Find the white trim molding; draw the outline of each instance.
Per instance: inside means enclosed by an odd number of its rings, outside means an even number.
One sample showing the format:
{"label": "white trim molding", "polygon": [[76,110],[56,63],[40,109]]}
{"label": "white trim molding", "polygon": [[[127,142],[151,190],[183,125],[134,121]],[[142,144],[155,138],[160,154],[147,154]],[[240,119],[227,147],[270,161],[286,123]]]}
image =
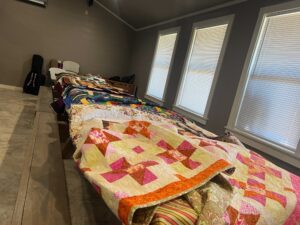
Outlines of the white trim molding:
{"label": "white trim molding", "polygon": [[117,19],[128,27],[134,31],[137,31],[137,29],[128,23],[123,19],[115,13],[109,9],[97,0],[93,1],[99,6],[101,7]]}
{"label": "white trim molding", "polygon": [[[208,114],[212,100],[217,81],[219,76],[223,60],[225,54],[231,31],[232,26],[234,19],[234,15],[230,15],[207,20],[194,23],[193,26],[192,34],[190,38],[188,51],[185,60],[184,65],[182,70],[179,84],[180,84],[178,89],[176,95],[173,107],[174,111],[180,111],[184,115],[204,125],[205,125],[208,119]],[[224,25],[227,24],[227,27],[223,42],[222,48],[220,53],[212,83],[204,113],[202,116],[178,104],[179,99],[181,94],[181,89],[182,89],[187,70],[194,44],[195,36],[197,29],[207,28],[217,26]]]}
{"label": "white trim molding", "polygon": [[176,112],[181,114],[187,117],[188,118],[200,123],[203,125],[207,125],[206,124],[208,120],[209,119],[201,115],[199,115],[194,112],[190,111],[190,110],[183,107],[177,106],[173,106],[174,107],[172,109]]}
{"label": "white trim molding", "polygon": [[165,101],[162,101],[152,96],[146,94],[144,97],[146,99],[150,101],[155,103],[160,106],[163,106],[164,102]]}
{"label": "white trim molding", "polygon": [[226,129],[230,131],[243,141],[245,143],[255,148],[286,162],[299,168],[300,168],[300,138],[296,150],[291,150],[286,147],[282,146],[277,143],[272,142],[257,136],[241,130],[236,127],[237,120],[241,107],[253,65],[256,61],[258,54],[258,50],[261,43],[261,37],[263,37],[265,33],[266,24],[265,22],[267,17],[277,15],[286,12],[292,12],[300,10],[300,0],[292,1],[275,5],[261,8],[255,29],[253,34],[252,39],[245,62],[241,77],[239,83],[235,98]]}
{"label": "white trim molding", "polygon": [[181,16],[177,17],[167,20],[157,23],[143,27],[139,28],[136,28],[136,31],[141,31],[145,30],[159,26],[167,24],[173,22],[190,17],[199,15],[213,11],[223,8],[231,6],[242,3],[247,1],[249,0],[232,0],[232,1],[221,4],[204,9],[191,13]]}
{"label": "white trim molding", "polygon": [[242,3],[247,1],[249,0],[234,0],[221,4],[204,9],[200,10],[180,16],[170,19],[156,23],[149,25],[143,27],[137,28],[127,22],[118,15],[101,3],[97,0],[95,0],[95,3],[99,6],[101,7],[117,19],[124,24],[134,31],[143,31],[152,28],[167,24],[173,22],[190,17],[199,15],[217,10],[223,8],[231,6]]}

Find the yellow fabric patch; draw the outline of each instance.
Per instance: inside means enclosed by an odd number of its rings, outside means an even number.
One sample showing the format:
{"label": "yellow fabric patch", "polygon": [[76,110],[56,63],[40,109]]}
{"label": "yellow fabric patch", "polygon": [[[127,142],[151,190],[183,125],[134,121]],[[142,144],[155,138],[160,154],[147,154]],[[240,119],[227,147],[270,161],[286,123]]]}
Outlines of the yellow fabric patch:
{"label": "yellow fabric patch", "polygon": [[87,98],[84,98],[80,100],[83,105],[88,105],[90,103],[85,99]]}

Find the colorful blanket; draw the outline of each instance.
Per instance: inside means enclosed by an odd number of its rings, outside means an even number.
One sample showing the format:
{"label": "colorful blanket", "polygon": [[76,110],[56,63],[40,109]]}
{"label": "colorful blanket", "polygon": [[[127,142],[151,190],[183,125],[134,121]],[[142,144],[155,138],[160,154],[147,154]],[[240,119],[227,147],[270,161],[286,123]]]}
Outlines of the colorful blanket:
{"label": "colorful blanket", "polygon": [[235,172],[229,176],[223,175],[234,188],[233,196],[227,209],[224,215],[224,220],[226,224],[235,225],[239,224],[248,225],[266,225],[270,224],[283,225],[300,225],[300,178],[293,174],[275,165],[258,154],[239,145],[209,139],[195,136],[188,136],[193,139],[192,143],[202,147],[216,156],[225,158],[232,163],[235,168]]}
{"label": "colorful blanket", "polygon": [[[132,108],[119,106],[95,105],[84,106],[82,105],[73,105],[71,112],[71,135],[73,134],[74,140],[78,139],[78,147],[82,146],[81,140],[86,140],[86,135],[93,126],[99,129],[106,129],[115,123],[114,129],[118,131],[118,124],[128,120],[138,119],[146,121],[157,125],[164,124],[163,128],[176,133],[183,135],[185,139],[194,146],[200,146],[206,151],[217,157],[230,161],[235,168],[235,172],[231,175],[222,174],[233,187],[230,199],[219,190],[215,191],[215,185],[210,185],[206,190],[211,195],[210,199],[203,202],[193,198],[180,200],[189,205],[187,211],[184,211],[185,207],[180,208],[180,205],[176,205],[178,201],[164,204],[156,208],[152,213],[144,213],[136,214],[143,218],[148,214],[147,221],[154,216],[152,220],[154,224],[186,224],[181,222],[187,220],[189,225],[192,220],[202,225],[219,224],[242,225],[267,225],[276,224],[295,225],[300,223],[300,178],[280,168],[252,151],[245,148],[236,140],[230,140],[234,143],[228,143],[202,137],[182,128],[177,126],[178,122],[155,114],[147,113]],[[204,132],[200,127],[193,127],[194,130],[198,129]],[[197,210],[197,206],[201,205],[201,211]],[[170,220],[175,220],[179,223],[171,223]],[[76,153],[76,159],[81,158]],[[208,196],[200,191],[202,196]],[[209,132],[205,133],[213,137]],[[174,209],[170,215],[170,209]],[[215,224],[214,221],[220,221]],[[188,127],[192,127],[189,123]]]}
{"label": "colorful blanket", "polygon": [[[86,90],[102,91],[106,91],[110,93],[119,94],[127,96],[131,96],[133,95],[127,92],[129,91],[122,88],[114,86],[106,82],[106,80],[100,77],[92,75],[86,74],[88,75],[78,75],[70,74],[62,73],[64,74],[60,74],[57,80],[56,84],[56,88],[60,89],[61,93],[66,89],[78,88]],[[64,95],[69,91],[67,90],[66,90],[65,94],[62,95]]]}
{"label": "colorful blanket", "polygon": [[[79,105],[73,104],[69,113],[70,121],[70,135],[75,146],[79,146],[91,128],[97,127],[102,124],[102,120],[111,121],[123,122],[131,120],[141,120],[148,121],[152,123],[163,123],[172,125],[176,131],[180,134],[184,134],[188,136],[190,133],[185,130],[193,131],[200,136],[200,133],[207,137],[215,137],[215,135],[195,125],[183,117],[179,117],[176,113],[169,113],[169,111],[160,109],[159,107],[152,107],[157,109],[150,110],[146,110],[142,107],[137,106],[133,104],[130,105],[131,107],[124,105],[101,104]],[[154,110],[157,113],[153,113]]]}
{"label": "colorful blanket", "polygon": [[106,203],[110,208],[120,219],[124,224],[132,224],[135,210],[152,207],[185,194],[205,184],[210,180],[221,172],[230,168],[230,163],[223,159],[213,155],[199,146],[195,146],[182,136],[175,133],[163,125],[155,125],[145,121],[138,121],[134,120],[125,123],[103,122],[103,129],[96,128],[92,128],[80,150],[75,153],[75,159],[85,176],[99,192]]}
{"label": "colorful blanket", "polygon": [[[78,148],[74,156],[77,163],[87,178],[99,192],[115,214],[126,224],[142,225],[149,224],[155,225],[184,224],[211,225],[217,224],[236,225],[300,225],[300,178],[278,167],[261,156],[247,149],[235,138],[226,138],[222,141],[218,140],[216,136],[193,124],[177,113],[144,102],[117,91],[107,89],[105,85],[101,87],[71,81],[72,85],[67,85],[64,94],[66,106],[71,107],[70,116],[71,122],[70,131],[72,139]],[[235,167],[235,172],[230,176],[225,174],[216,176],[210,181],[211,176],[207,174],[207,179],[189,187],[181,184],[183,180],[187,181],[194,173],[199,174],[203,173],[201,165],[207,168],[220,161],[230,163]],[[180,185],[180,191],[163,196],[155,193],[173,182]],[[196,153],[185,155],[180,146],[179,141],[186,143],[196,149]],[[148,196],[150,192],[156,199],[145,198],[145,202],[130,201],[137,196]],[[215,157],[212,161],[202,162],[203,158],[195,156],[199,153]],[[132,130],[132,124],[124,122],[133,120],[144,121],[140,124],[135,124]],[[165,181],[161,171],[165,171],[170,180]],[[215,175],[224,170],[224,168],[215,171]],[[163,139],[168,145],[163,142],[158,142]],[[64,84],[69,83],[65,79]]]}
{"label": "colorful blanket", "polygon": [[103,88],[109,86],[106,82],[105,80],[100,77],[92,75],[82,75],[76,74],[76,75],[68,73],[62,73],[58,75],[57,76],[57,83],[59,83],[64,87],[68,86],[69,85],[80,87],[93,88],[97,89],[98,88]]}
{"label": "colorful blanket", "polygon": [[74,104],[81,104],[85,105],[96,104],[110,104],[119,105],[142,104],[143,102],[135,97],[122,94],[112,93],[112,92],[111,88],[110,90],[106,88],[101,91],[96,91],[79,88],[70,88],[66,89],[63,95],[63,99],[66,109],[70,109],[71,105]]}

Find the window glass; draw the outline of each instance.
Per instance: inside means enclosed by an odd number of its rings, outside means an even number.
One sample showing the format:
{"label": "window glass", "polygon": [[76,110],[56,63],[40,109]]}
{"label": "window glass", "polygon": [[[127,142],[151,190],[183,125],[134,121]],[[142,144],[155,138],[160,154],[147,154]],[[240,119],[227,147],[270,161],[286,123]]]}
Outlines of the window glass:
{"label": "window glass", "polygon": [[164,94],[169,73],[170,67],[175,46],[177,36],[177,32],[173,33],[167,34],[160,34],[159,36],[155,54],[152,67],[148,86],[146,94],[151,97],[153,97],[159,100],[163,100],[163,98]]}

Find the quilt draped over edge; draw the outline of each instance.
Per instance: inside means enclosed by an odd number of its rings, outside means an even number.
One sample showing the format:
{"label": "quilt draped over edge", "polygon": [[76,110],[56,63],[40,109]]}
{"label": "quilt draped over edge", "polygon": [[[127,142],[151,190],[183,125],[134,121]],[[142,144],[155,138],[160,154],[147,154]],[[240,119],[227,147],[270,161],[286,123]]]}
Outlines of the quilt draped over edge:
{"label": "quilt draped over edge", "polygon": [[103,128],[92,128],[88,134],[83,144],[78,151],[74,154],[75,159],[84,175],[101,194],[105,202],[120,220],[125,224],[132,224],[134,212],[139,209],[157,205],[178,197],[202,186],[220,173],[232,167],[229,162],[222,158],[213,155],[199,146],[195,146],[184,137],[176,133],[169,128],[167,124],[153,124],[148,121],[142,121],[133,120],[123,123],[118,123],[111,121],[103,121]]}

